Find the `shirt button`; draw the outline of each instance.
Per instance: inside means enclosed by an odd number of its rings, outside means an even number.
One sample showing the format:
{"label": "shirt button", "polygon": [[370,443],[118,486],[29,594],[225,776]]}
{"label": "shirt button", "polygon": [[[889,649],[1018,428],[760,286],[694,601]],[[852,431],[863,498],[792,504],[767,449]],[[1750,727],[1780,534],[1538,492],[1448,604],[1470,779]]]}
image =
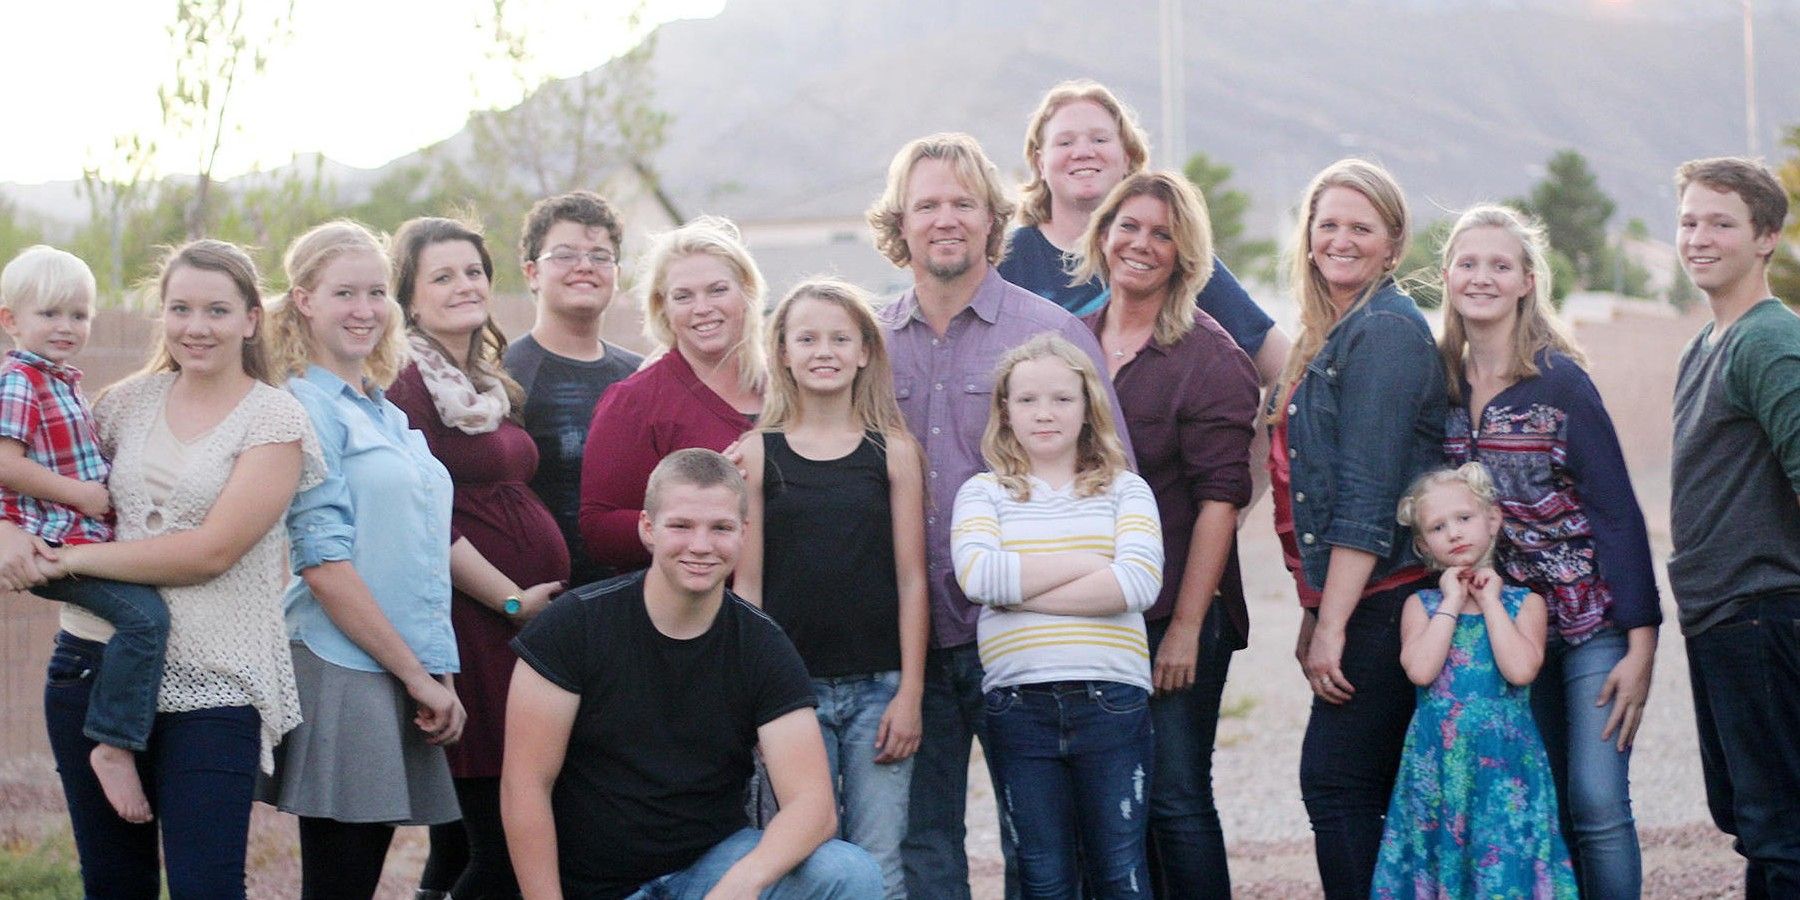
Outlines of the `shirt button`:
{"label": "shirt button", "polygon": [[1288,456],[1291,460],[1297,458],[1297,450],[1293,448],[1288,448]]}
{"label": "shirt button", "polygon": [[943,391],[943,383],[934,383],[934,390]]}
{"label": "shirt button", "polygon": [[1286,409],[1287,414],[1291,416],[1297,413],[1297,404],[1290,403]]}
{"label": "shirt button", "polygon": [[934,525],[936,521],[935,516],[928,516],[927,520],[928,524]]}
{"label": "shirt button", "polygon": [[1311,533],[1306,533],[1302,535],[1302,542],[1308,545],[1313,545],[1316,541],[1315,535]]}
{"label": "shirt button", "polygon": [[977,389],[975,384],[971,383],[966,386],[966,390],[973,392]]}
{"label": "shirt button", "polygon": [[1336,373],[1335,367],[1329,365],[1326,370],[1326,374],[1331,377],[1335,377]]}
{"label": "shirt button", "polygon": [[937,435],[941,433],[941,428],[936,426],[935,426],[930,429],[931,434]]}
{"label": "shirt button", "polygon": [[929,471],[929,477],[933,479],[937,478],[938,474],[935,470]]}
{"label": "shirt button", "polygon": [[1297,503],[1303,503],[1305,500],[1305,496],[1304,492],[1295,492],[1294,497],[1294,501]]}

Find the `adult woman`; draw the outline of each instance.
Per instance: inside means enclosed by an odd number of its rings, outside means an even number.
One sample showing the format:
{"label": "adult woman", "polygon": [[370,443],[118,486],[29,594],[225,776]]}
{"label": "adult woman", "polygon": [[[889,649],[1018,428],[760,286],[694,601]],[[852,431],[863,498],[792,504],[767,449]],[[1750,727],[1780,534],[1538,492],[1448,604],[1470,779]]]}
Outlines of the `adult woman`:
{"label": "adult woman", "polygon": [[1492,472],[1505,520],[1496,563],[1507,578],[1546,598],[1550,625],[1543,669],[1530,696],[1543,735],[1583,896],[1635,897],[1641,889],[1641,863],[1629,795],[1629,752],[1647,699],[1661,614],[1645,524],[1609,416],[1583,367],[1583,356],[1550,306],[1551,282],[1543,233],[1510,208],[1483,204],[1463,213],[1444,244],[1443,264],[1446,299],[1442,346],[1452,401],[1446,423],[1445,450],[1452,464],[1480,461]]}
{"label": "adult woman", "polygon": [[1136,455],[1137,469],[1154,492],[1162,523],[1165,574],[1157,601],[1145,614],[1156,692],[1150,707],[1156,735],[1156,764],[1150,788],[1149,862],[1156,895],[1229,898],[1230,884],[1223,836],[1212,795],[1211,764],[1221,699],[1232,653],[1246,645],[1249,623],[1235,545],[1237,511],[1250,501],[1251,479],[1248,457],[1258,402],[1257,376],[1249,359],[1220,326],[1190,300],[1211,276],[1210,228],[1203,199],[1178,172],[1142,172],[1126,177],[1096,209],[1081,240],[1075,278],[1102,280],[1111,295],[1105,307],[1085,318],[1102,345]]}
{"label": "adult woman", "polygon": [[1441,463],[1445,379],[1429,327],[1412,301],[1390,277],[1409,240],[1409,219],[1403,195],[1391,175],[1375,164],[1347,158],[1316,175],[1303,198],[1290,277],[1301,309],[1301,330],[1271,403],[1271,485],[1278,533],[1305,612],[1295,652],[1316,695],[1302,749],[1301,788],[1313,827],[1319,869],[1327,897],[1367,897],[1386,811],[1414,701],[1414,689],[1399,664],[1399,616],[1405,599],[1426,576],[1407,531],[1394,521],[1398,500],[1416,474]]}
{"label": "adult woman", "polygon": [[[569,557],[553,515],[527,485],[538,464],[537,448],[519,422],[524,393],[500,365],[506,341],[488,313],[493,263],[482,237],[463,223],[443,218],[418,218],[404,223],[391,239],[395,292],[407,324],[411,357],[388,393],[450,473],[455,486],[451,528],[515,584],[555,583],[568,579]],[[464,822],[435,827],[422,889],[447,891],[456,898],[506,897],[518,894],[500,818],[499,789],[506,701],[516,657],[508,645],[520,625],[541,610],[541,603],[511,602],[514,591],[495,589],[491,584],[453,591],[451,614],[460,662],[458,691],[469,717],[460,741],[446,748]]]}
{"label": "adult woman", "polygon": [[645,306],[645,332],[666,352],[653,363],[606,392],[595,412],[584,457],[580,525],[591,556],[599,563],[621,569],[643,568],[650,560],[637,532],[647,475],[667,453],[693,446],[723,451],[754,423],[767,373],[762,337],[764,280],[730,220],[702,217],[655,239],[642,264],[648,273]]}
{"label": "adult woman", "polygon": [[94,616],[66,606],[45,694],[47,726],[69,808],[86,892],[90,897],[153,898],[159,896],[158,837],[172,898],[242,898],[251,800],[258,768],[268,769],[271,746],[298,723],[300,710],[280,616],[282,515],[296,488],[317,483],[322,471],[318,445],[299,405],[268,383],[256,270],[245,252],[225,242],[201,240],[180,247],[165,260],[159,280],[162,320],[151,361],[140,374],[110,389],[96,405],[100,443],[114,463],[110,486],[120,542],[62,547],[41,565],[46,576],[79,575],[160,585],[172,618],[155,726],[139,765],[158,820],[130,825],[113,812],[86,762],[94,742],[81,733],[89,691],[109,629]]}
{"label": "adult woman", "polygon": [[[1104,86],[1086,79],[1059,83],[1045,95],[1029,120],[1024,147],[1025,164],[1032,175],[1022,187],[1016,228],[1009,236],[1007,253],[998,268],[1002,277],[1085,317],[1107,303],[1108,286],[1097,276],[1071,278],[1065,263],[1070,251],[1076,251],[1095,210],[1121,180],[1144,169],[1148,159],[1147,139],[1132,113]],[[1261,382],[1271,382],[1281,370],[1291,345],[1287,337],[1257,305],[1221,260],[1210,258],[1210,277],[1197,282],[1197,305],[1220,324],[1255,362]]]}

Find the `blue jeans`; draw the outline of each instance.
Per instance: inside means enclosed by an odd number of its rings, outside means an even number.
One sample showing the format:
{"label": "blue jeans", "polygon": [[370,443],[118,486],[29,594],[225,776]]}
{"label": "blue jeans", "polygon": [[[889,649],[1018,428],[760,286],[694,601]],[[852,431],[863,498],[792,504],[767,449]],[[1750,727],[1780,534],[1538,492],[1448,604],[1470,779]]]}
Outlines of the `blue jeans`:
{"label": "blue jeans", "polygon": [[[1149,703],[1155,736],[1155,777],[1151,780],[1148,858],[1152,881],[1159,896],[1230,899],[1231,893],[1226,850],[1213,792],[1212,763],[1222,695],[1233,652],[1227,631],[1236,631],[1227,614],[1215,604],[1201,628],[1194,686],[1180,693],[1155,695]],[[1169,618],[1147,623],[1149,645],[1154,660],[1170,622]]]}
{"label": "blue jeans", "polygon": [[1302,795],[1315,837],[1315,851],[1325,897],[1329,900],[1366,900],[1370,895],[1382,832],[1415,702],[1415,689],[1401,668],[1399,619],[1405,598],[1425,584],[1420,582],[1363,598],[1348,621],[1341,669],[1355,690],[1351,700],[1339,706],[1314,697],[1301,752],[1300,779]]}
{"label": "blue jeans", "polygon": [[1706,792],[1712,817],[1720,829],[1736,838],[1736,850],[1747,859],[1745,897],[1800,898],[1800,689],[1800,592],[1762,595],[1733,616],[1686,640]]}
{"label": "blue jeans", "polygon": [[117,817],[92,772],[88,757],[95,743],[82,732],[93,685],[103,660],[102,645],[60,632],[47,672],[45,713],[48,735],[68,807],[86,895],[109,900],[156,900],[159,895],[158,835],[172,900],[228,900],[245,897],[245,864],[251,804],[260,751],[260,719],[254,708],[243,706],[158,714],[146,749],[137,762],[157,819],[137,826]]}
{"label": "blue jeans", "polygon": [[[908,896],[920,900],[970,900],[968,864],[964,846],[967,779],[972,738],[981,740],[998,795],[991,743],[983,716],[981,683],[984,672],[975,643],[928,651],[922,705],[923,733],[921,746],[914,758],[908,815],[908,831],[902,846]],[[1006,863],[1006,900],[1017,900],[1019,892],[1011,835],[1001,828],[1001,851]]]}
{"label": "blue jeans", "polygon": [[[761,895],[762,900],[864,900],[880,896],[883,884],[880,869],[869,855],[859,847],[840,840],[829,840]],[[761,830],[747,827],[736,832],[714,847],[688,868],[662,876],[640,887],[626,900],[701,900],[732,866],[754,849],[762,836]]]}
{"label": "blue jeans", "polygon": [[145,750],[154,720],[170,621],[168,610],[158,591],[153,587],[98,578],[63,577],[32,589],[33,593],[50,600],[74,604],[113,624],[117,633],[103,645],[104,666],[94,674],[84,733],[97,742],[138,752]]}
{"label": "blue jeans", "polygon": [[1600,738],[1614,705],[1594,706],[1609,673],[1628,651],[1627,632],[1608,626],[1574,647],[1552,632],[1547,642],[1544,664],[1530,693],[1534,717],[1545,743],[1556,786],[1562,823],[1584,898],[1635,898],[1641,891],[1641,856],[1629,794],[1629,750],[1617,751],[1617,734],[1610,741]]}
{"label": "blue jeans", "polygon": [[1155,745],[1147,691],[1137,686],[1101,681],[1073,681],[999,688],[986,693],[985,707],[1004,827],[1015,841],[1022,896],[1028,900],[1144,898],[1152,895],[1145,849],[1148,814],[1147,791],[1154,775]]}
{"label": "blue jeans", "polygon": [[817,703],[816,713],[825,743],[831,775],[838,792],[841,837],[867,851],[881,867],[885,897],[895,900],[906,896],[900,845],[905,836],[913,760],[875,764],[876,742],[881,719],[900,686],[899,671],[866,675],[812,679]]}

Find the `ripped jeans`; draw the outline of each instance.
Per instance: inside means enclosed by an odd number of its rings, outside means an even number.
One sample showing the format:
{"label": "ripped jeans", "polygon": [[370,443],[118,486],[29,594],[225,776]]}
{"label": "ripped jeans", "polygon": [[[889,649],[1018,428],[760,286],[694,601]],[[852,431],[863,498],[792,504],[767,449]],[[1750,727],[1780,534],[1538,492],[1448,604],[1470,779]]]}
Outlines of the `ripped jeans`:
{"label": "ripped jeans", "polygon": [[1003,823],[1016,845],[1023,900],[1077,900],[1084,895],[1097,900],[1151,897],[1146,858],[1147,792],[1154,764],[1155,746],[1146,690],[1117,682],[1077,681],[1002,687],[985,693],[985,710]]}

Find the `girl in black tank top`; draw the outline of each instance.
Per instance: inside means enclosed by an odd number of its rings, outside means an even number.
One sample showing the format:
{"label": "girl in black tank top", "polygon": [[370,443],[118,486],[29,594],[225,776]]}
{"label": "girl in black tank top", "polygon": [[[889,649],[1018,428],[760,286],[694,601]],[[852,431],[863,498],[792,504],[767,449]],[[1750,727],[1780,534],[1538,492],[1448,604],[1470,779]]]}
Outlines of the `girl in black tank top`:
{"label": "girl in black tank top", "polygon": [[769,332],[771,377],[759,426],[741,444],[750,497],[750,516],[733,590],[771,615],[785,630],[805,661],[819,701],[818,714],[839,794],[843,837],[867,849],[881,865],[889,897],[903,893],[899,846],[906,829],[911,760],[919,745],[928,615],[925,581],[923,489],[919,451],[898,410],[884,338],[867,296],[858,288],[836,280],[815,280],[799,285],[776,307]]}

